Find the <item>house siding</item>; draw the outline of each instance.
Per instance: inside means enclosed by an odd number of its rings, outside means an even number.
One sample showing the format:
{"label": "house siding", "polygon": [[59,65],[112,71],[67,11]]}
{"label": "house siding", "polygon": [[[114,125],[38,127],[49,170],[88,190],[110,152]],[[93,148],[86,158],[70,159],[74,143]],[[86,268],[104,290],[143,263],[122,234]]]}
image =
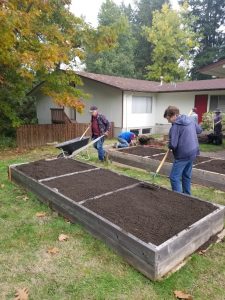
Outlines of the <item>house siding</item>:
{"label": "house siding", "polygon": [[82,90],[90,95],[89,99],[85,101],[86,108],[82,114],[77,113],[76,118],[77,122],[89,122],[90,118],[89,109],[91,105],[96,105],[98,108],[100,113],[104,114],[109,121],[114,122],[115,129],[115,136],[122,128],[122,106],[123,100],[122,102],[123,92],[116,88],[87,79],[82,78],[84,85],[82,88]]}
{"label": "house siding", "polygon": [[38,122],[38,124],[50,124],[52,123],[51,116],[51,108],[58,108],[59,106],[52,101],[52,98],[48,96],[43,95],[40,91],[37,91],[34,96],[39,101],[36,101],[36,110]]}

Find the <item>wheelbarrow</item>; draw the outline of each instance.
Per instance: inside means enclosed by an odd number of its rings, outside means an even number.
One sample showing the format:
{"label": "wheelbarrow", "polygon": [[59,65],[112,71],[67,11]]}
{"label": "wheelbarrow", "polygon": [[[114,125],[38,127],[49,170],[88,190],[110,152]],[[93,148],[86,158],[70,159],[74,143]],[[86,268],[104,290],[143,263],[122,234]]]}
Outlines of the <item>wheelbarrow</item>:
{"label": "wheelbarrow", "polygon": [[64,157],[70,157],[73,153],[79,149],[80,149],[87,145],[89,141],[90,137],[89,136],[87,137],[78,137],[74,139],[66,141],[57,145],[56,144],[56,148],[61,150],[62,151],[57,157],[57,158]]}

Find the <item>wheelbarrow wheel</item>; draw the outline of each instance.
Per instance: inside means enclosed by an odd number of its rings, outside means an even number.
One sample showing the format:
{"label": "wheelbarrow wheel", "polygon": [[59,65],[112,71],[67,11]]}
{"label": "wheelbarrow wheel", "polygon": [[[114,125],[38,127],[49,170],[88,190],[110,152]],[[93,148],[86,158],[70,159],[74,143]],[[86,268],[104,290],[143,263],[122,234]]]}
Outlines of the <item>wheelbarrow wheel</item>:
{"label": "wheelbarrow wheel", "polygon": [[65,153],[61,153],[56,157],[59,158],[64,158],[65,156],[69,156],[69,153],[67,152],[63,152]]}

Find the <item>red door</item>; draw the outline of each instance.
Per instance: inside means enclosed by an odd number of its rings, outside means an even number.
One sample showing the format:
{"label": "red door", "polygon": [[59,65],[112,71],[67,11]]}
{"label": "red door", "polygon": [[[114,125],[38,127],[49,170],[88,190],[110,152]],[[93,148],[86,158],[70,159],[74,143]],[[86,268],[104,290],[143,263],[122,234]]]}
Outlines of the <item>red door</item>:
{"label": "red door", "polygon": [[206,112],[207,112],[208,96],[209,95],[196,95],[195,98],[195,108],[197,108],[198,120],[199,123],[203,122],[202,121],[202,115]]}

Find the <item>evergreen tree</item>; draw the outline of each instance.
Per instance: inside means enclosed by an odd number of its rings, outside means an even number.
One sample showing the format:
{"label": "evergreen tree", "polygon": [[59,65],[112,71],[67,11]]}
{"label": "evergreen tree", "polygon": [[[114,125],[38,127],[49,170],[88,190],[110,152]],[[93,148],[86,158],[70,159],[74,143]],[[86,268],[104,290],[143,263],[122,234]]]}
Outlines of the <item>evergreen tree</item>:
{"label": "evergreen tree", "polygon": [[[198,68],[206,65],[220,58],[225,56],[225,32],[224,28],[225,20],[225,0],[190,0],[188,1],[190,8],[189,15],[195,17],[193,25],[193,30],[200,34],[199,43],[200,41],[200,46],[195,53],[191,75],[192,73],[192,79],[201,79],[212,78],[209,76],[198,73]],[[181,4],[184,1],[180,1]]]}

